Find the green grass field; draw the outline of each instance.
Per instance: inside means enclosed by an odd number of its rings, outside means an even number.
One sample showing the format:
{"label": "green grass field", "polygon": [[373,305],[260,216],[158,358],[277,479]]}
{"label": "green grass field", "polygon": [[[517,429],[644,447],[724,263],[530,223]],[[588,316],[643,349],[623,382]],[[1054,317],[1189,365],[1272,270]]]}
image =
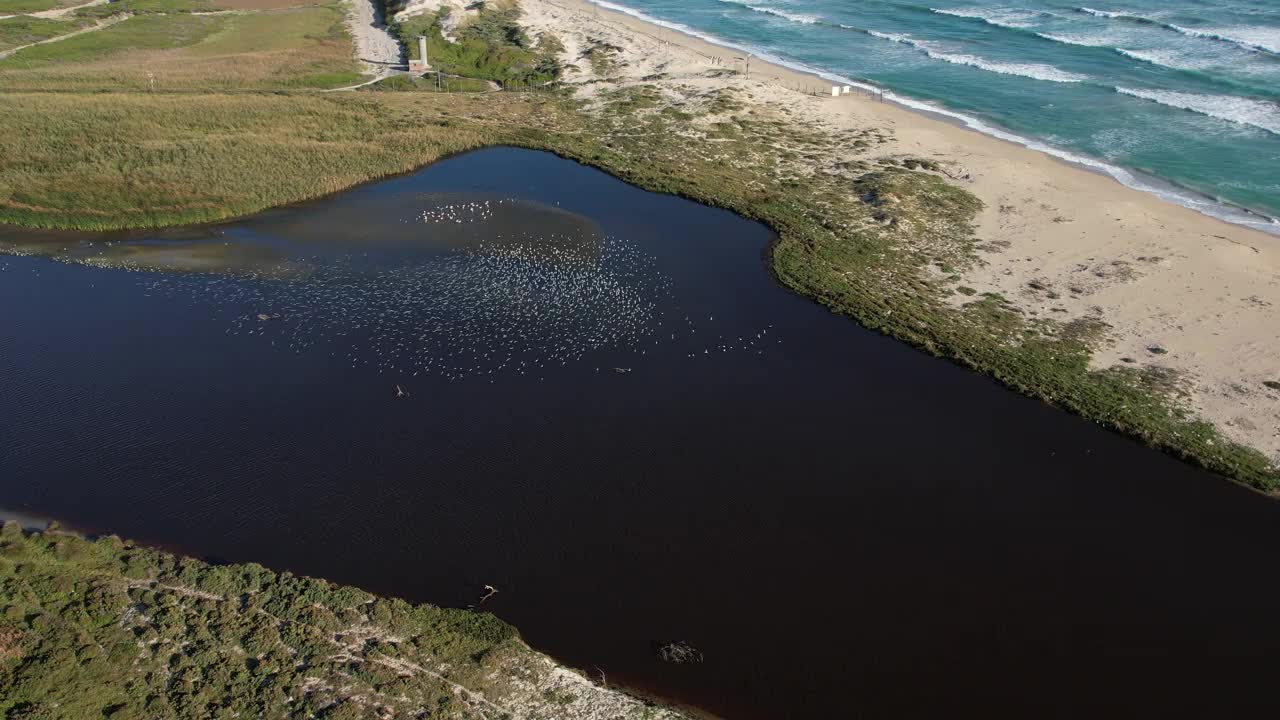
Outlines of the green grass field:
{"label": "green grass field", "polygon": [[38,12],[76,4],[75,2],[55,0],[0,0],[0,15]]}
{"label": "green grass field", "polygon": [[330,4],[229,15],[194,15],[187,13],[140,14],[105,28],[52,43],[24,49],[0,61],[0,92],[25,90],[89,92],[120,91],[150,91],[265,90],[338,87],[359,83],[361,76],[352,55],[341,4]]}
{"label": "green grass field", "polygon": [[69,33],[92,24],[90,20],[75,18],[65,20],[57,19],[46,19],[23,16],[0,19],[0,52],[38,42]]}
{"label": "green grass field", "polygon": [[[141,51],[177,48],[197,43],[216,30],[223,22],[222,18],[195,16],[154,16],[133,17],[100,31],[81,35],[58,42],[29,48],[0,61],[0,73],[21,77],[23,72],[34,69],[41,70],[53,67],[57,69],[73,67],[76,71],[113,61],[119,55]],[[54,78],[58,75],[43,75]]]}
{"label": "green grass field", "polygon": [[174,14],[196,12],[208,12],[223,9],[212,0],[113,0],[107,4],[83,8],[76,11],[78,16],[103,18],[124,13],[135,15],[156,14]]}

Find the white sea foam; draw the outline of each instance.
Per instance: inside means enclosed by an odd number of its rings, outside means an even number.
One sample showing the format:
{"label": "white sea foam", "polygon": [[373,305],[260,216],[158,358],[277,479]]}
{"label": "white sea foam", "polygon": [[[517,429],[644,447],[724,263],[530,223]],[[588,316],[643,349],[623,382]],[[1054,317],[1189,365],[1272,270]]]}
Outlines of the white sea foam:
{"label": "white sea foam", "polygon": [[1280,28],[1265,26],[1204,27],[1196,28],[1188,27],[1167,22],[1156,17],[1120,12],[1099,10],[1086,7],[1078,7],[1078,11],[1099,17],[1159,26],[1188,37],[1206,39],[1235,44],[1240,47],[1254,51],[1280,55]]}
{"label": "white sea foam", "polygon": [[1110,11],[1100,10],[1087,7],[1080,7],[1078,10],[1085,13],[1099,17],[1108,18],[1120,18],[1125,17],[1125,13]]}
{"label": "white sea foam", "polygon": [[702,32],[679,23],[663,20],[625,6],[619,5],[607,0],[586,0],[592,4],[636,18],[650,24],[678,31],[696,38],[725,47],[748,52],[753,51],[746,46],[731,42]]}
{"label": "white sea foam", "polygon": [[1089,79],[1088,76],[1061,70],[1050,65],[1031,63],[1004,63],[988,60],[974,55],[944,52],[937,45],[914,39],[909,36],[868,31],[872,36],[912,46],[926,53],[930,58],[949,63],[974,67],[990,72],[1047,81],[1065,83],[1075,83]]}
{"label": "white sea foam", "polygon": [[[909,37],[905,35],[886,33],[873,30],[866,30],[867,34],[877,38],[883,39],[906,44],[912,44]],[[852,30],[851,26],[841,26],[844,27],[850,27]]]}
{"label": "white sea foam", "polygon": [[1089,47],[1102,47],[1111,45],[1113,41],[1110,37],[1106,36],[1071,34],[1063,34],[1035,33],[1040,37],[1052,41],[1065,44]]}
{"label": "white sea foam", "polygon": [[822,19],[815,16],[799,14],[786,11],[778,8],[748,3],[737,0],[720,0],[720,2],[739,6],[760,13],[782,18],[794,22],[802,24],[818,24]]}
{"label": "white sea foam", "polygon": [[1116,52],[1126,57],[1155,65],[1182,70],[1199,70],[1219,64],[1207,59],[1197,59],[1191,58],[1184,54],[1173,50],[1131,50],[1117,47]]}
{"label": "white sea foam", "polygon": [[993,26],[1016,29],[1023,29],[1031,26],[1036,16],[1034,12],[1022,10],[1003,8],[993,8],[972,7],[968,8],[943,9],[931,8],[931,12],[938,14],[971,19],[977,19]]}
{"label": "white sea foam", "polygon": [[925,48],[925,52],[932,58],[954,64],[971,66],[990,72],[1060,83],[1075,83],[1087,80],[1089,76],[1062,70],[1050,65],[1033,63],[1002,63],[990,61],[977,56],[962,54],[949,54]]}
{"label": "white sea foam", "polygon": [[1280,220],[1254,214],[1219,202],[1211,198],[1157,180],[1142,177],[1126,169],[1100,160],[1057,148],[1040,141],[1023,137],[1013,133],[990,125],[976,118],[926,102],[884,91],[883,95],[887,100],[912,109],[950,118],[973,130],[1044,153],[1068,162],[1086,167],[1108,175],[1126,187],[1154,195],[1164,200],[1193,210],[1208,216],[1280,236]]}
{"label": "white sea foam", "polygon": [[[758,48],[729,41],[676,23],[655,18],[644,13],[604,0],[587,0],[593,4],[631,16],[651,24],[675,30],[722,47],[751,53],[764,60],[799,72],[808,73],[832,82],[877,94],[885,100],[919,112],[949,118],[972,130],[1009,142],[1106,174],[1126,187],[1154,195],[1164,200],[1221,220],[1280,236],[1280,221],[1253,213],[1219,202],[1212,198],[1157,180],[1142,177],[1124,168],[1096,159],[1061,149],[990,125],[974,117],[917,99],[900,95],[871,84],[773,55]],[[894,39],[892,35],[870,31],[864,31],[876,37]]]}
{"label": "white sea foam", "polygon": [[1171,107],[1190,111],[1238,124],[1250,126],[1280,135],[1280,105],[1270,102],[1233,96],[1207,95],[1161,90],[1147,90],[1117,87],[1116,92]]}
{"label": "white sea foam", "polygon": [[1255,26],[1190,28],[1166,23],[1165,26],[1186,36],[1216,40],[1235,44],[1246,49],[1280,55],[1280,28]]}

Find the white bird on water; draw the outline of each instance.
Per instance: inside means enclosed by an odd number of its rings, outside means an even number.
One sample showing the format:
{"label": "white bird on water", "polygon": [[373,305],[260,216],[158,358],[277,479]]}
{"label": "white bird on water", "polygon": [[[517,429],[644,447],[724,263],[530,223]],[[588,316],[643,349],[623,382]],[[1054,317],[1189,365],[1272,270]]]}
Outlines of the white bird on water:
{"label": "white bird on water", "polygon": [[[234,318],[227,333],[261,336],[299,353],[319,349],[353,367],[401,377],[432,375],[451,381],[513,373],[523,376],[581,361],[597,352],[620,353],[639,359],[648,355],[645,347],[682,344],[718,330],[713,314],[699,336],[688,309],[678,310],[673,280],[659,269],[655,258],[619,237],[520,231],[500,234],[476,229],[466,243],[449,252],[397,258],[391,267],[381,255],[359,252],[312,257],[305,274],[293,275],[286,264],[232,278],[202,279],[191,276],[160,276],[146,283],[148,290],[175,296],[214,297],[243,313]],[[423,222],[480,222],[490,219],[503,201],[487,201],[434,208],[413,219]],[[719,342],[680,347],[679,354],[694,358],[697,349],[752,350],[769,330],[761,327],[755,335],[717,335]],[[621,354],[618,363],[601,364],[619,374],[632,371]],[[394,385],[397,400],[410,397],[402,385]],[[670,332],[684,316],[683,332]]]}

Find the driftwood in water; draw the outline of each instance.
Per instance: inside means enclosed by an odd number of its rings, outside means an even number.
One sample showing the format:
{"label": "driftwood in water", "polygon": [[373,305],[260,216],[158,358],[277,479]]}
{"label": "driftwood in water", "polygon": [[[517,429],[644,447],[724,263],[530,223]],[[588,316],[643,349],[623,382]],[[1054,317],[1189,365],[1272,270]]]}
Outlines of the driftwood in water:
{"label": "driftwood in water", "polygon": [[665,662],[675,664],[702,663],[704,659],[703,653],[684,641],[676,641],[660,646],[657,652],[658,657]]}

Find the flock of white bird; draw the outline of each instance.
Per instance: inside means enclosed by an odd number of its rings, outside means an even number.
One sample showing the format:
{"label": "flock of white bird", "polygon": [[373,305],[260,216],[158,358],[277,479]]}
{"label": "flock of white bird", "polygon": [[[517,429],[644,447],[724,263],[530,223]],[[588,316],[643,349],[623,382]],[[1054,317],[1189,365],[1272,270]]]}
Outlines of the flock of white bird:
{"label": "flock of white bird", "polygon": [[505,198],[494,200],[490,199],[449,204],[423,210],[416,219],[426,223],[442,223],[465,224],[485,221],[494,218],[496,208],[518,202],[514,199]]}
{"label": "flock of white bird", "polygon": [[[745,351],[758,354],[777,341],[766,326],[755,332],[730,336],[716,335],[714,316],[692,318],[680,310],[670,277],[658,268],[654,258],[619,237],[530,231],[502,234],[483,226],[506,201],[478,201],[429,208],[416,217],[426,223],[475,224],[476,237],[464,247],[445,252],[410,253],[408,257],[370,259],[368,252],[305,259],[309,272],[280,272],[276,267],[240,274],[155,274],[143,280],[148,293],[228,310],[227,333],[256,336],[299,353],[322,350],[356,367],[404,377],[431,375],[456,380],[513,373],[541,378],[548,370],[575,365],[598,371],[648,354],[663,345],[690,358]],[[595,353],[597,363],[584,362]]]}

